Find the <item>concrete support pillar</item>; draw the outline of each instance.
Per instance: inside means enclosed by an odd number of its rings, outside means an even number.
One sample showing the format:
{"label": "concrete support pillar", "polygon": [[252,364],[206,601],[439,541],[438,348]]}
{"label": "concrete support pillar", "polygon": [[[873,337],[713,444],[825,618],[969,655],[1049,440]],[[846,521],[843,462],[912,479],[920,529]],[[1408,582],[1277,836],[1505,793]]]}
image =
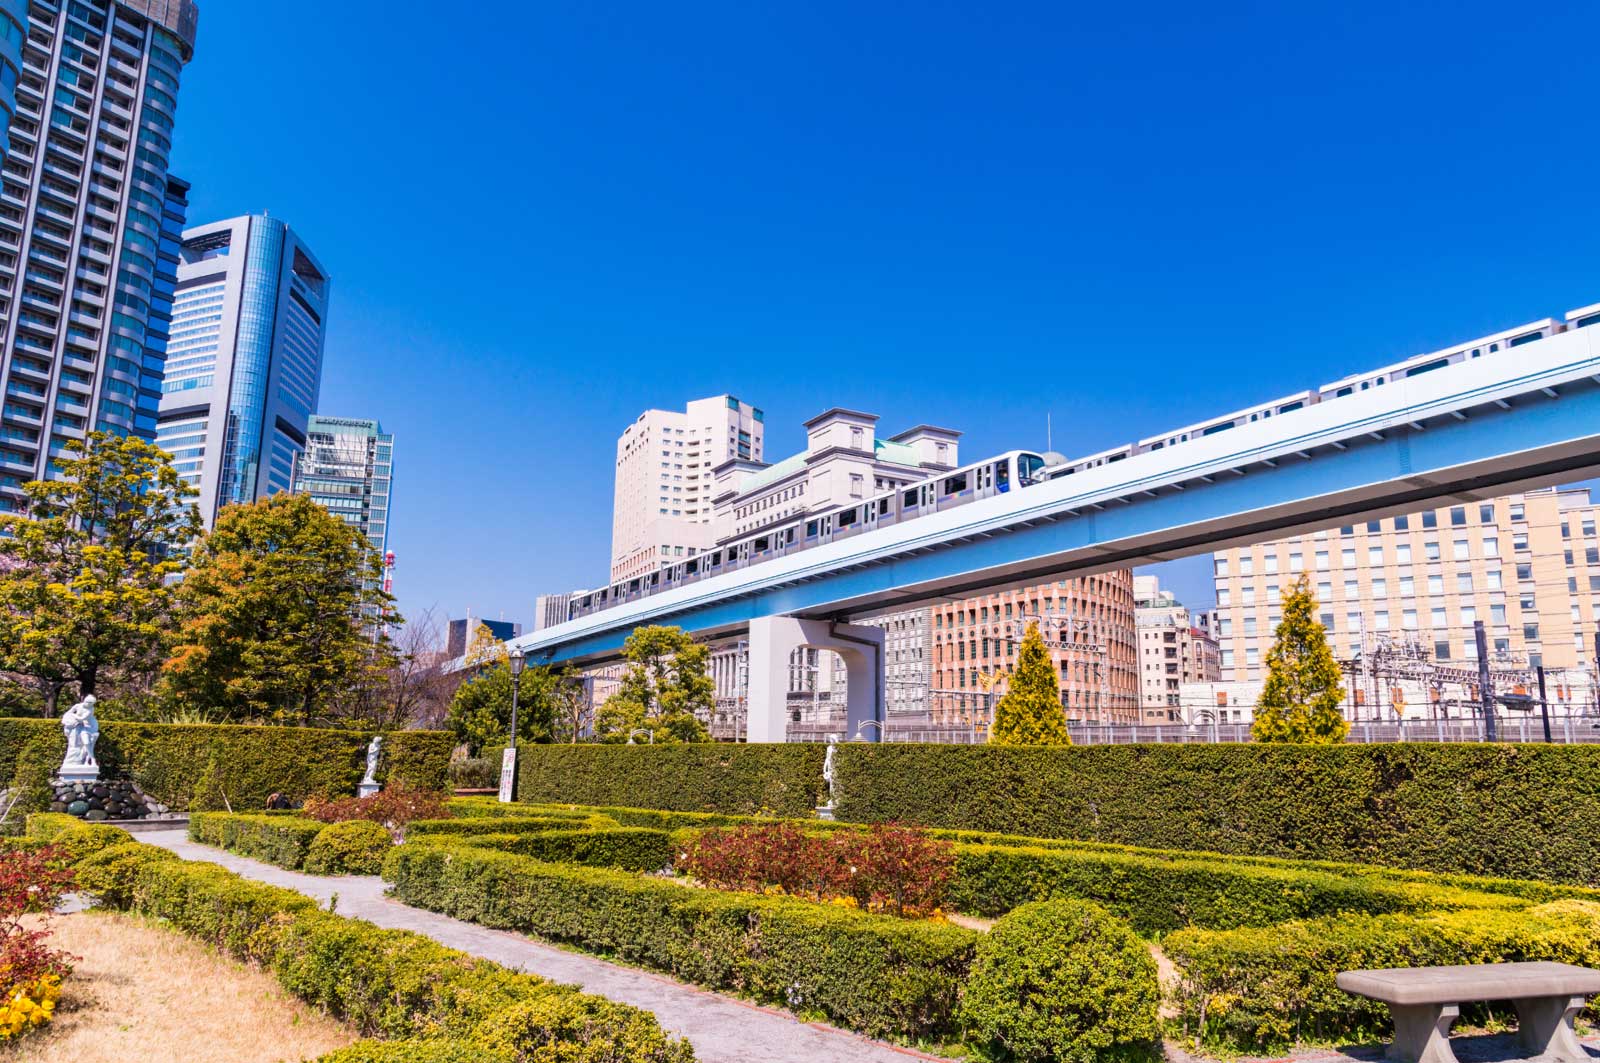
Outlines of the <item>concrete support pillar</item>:
{"label": "concrete support pillar", "polygon": [[844,660],[847,672],[847,741],[859,733],[867,740],[879,741],[885,719],[885,698],[883,656],[884,632],[881,628],[784,617],[762,617],[749,624],[749,671],[747,693],[747,742],[785,742],[788,722],[787,709],[790,653],[801,647],[832,651]]}

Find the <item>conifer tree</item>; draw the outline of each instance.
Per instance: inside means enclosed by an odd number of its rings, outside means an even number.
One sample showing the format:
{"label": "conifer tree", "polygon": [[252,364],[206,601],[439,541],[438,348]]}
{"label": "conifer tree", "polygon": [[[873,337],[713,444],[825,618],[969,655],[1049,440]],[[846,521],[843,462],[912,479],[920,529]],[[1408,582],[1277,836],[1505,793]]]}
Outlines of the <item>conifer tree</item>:
{"label": "conifer tree", "polygon": [[1340,670],[1326,639],[1326,630],[1316,617],[1317,603],[1307,577],[1302,574],[1287,588],[1282,598],[1282,619],[1275,631],[1275,641],[1267,657],[1268,674],[1256,707],[1251,736],[1258,742],[1339,744],[1350,729],[1340,710],[1342,695]]}
{"label": "conifer tree", "polygon": [[990,744],[1013,746],[1040,745],[1070,745],[1057,676],[1037,623],[1030,623],[1020,648],[1017,665],[1010,679],[1007,691],[996,704],[989,734]]}

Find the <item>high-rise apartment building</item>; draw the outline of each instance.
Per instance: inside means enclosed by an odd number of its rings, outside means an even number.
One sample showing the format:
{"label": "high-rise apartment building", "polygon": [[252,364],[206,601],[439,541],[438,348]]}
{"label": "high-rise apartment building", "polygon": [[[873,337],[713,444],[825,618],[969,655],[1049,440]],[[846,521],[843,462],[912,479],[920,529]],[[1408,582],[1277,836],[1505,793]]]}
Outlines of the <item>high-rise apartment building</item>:
{"label": "high-rise apartment building", "polygon": [[1135,619],[1138,639],[1141,723],[1164,723],[1182,721],[1182,684],[1221,679],[1219,647],[1200,618],[1191,614],[1170,591],[1160,589],[1157,576],[1134,576]]}
{"label": "high-rise apartment building", "polygon": [[1440,507],[1343,526],[1213,554],[1222,679],[1254,682],[1265,678],[1266,659],[1281,612],[1280,596],[1287,583],[1304,573],[1318,599],[1320,617],[1336,657],[1347,661],[1379,651],[1423,657],[1438,667],[1475,668],[1474,621],[1485,623],[1490,654],[1500,664],[1557,671],[1589,669],[1596,621],[1600,616],[1600,541],[1596,534],[1597,508],[1585,489],[1537,491]]}
{"label": "high-rise apartment building", "polygon": [[9,146],[8,133],[10,122],[16,108],[16,87],[20,79],[23,66],[23,44],[27,34],[28,17],[26,0],[0,0],[0,160],[2,162]]}
{"label": "high-rise apartment building", "polygon": [[729,394],[689,402],[684,412],[648,409],[618,438],[616,453],[611,571],[611,583],[653,572],[669,559],[693,556],[714,541],[713,520],[714,469],[731,460],[761,461],[764,447],[763,412]]}
{"label": "high-rise apartment building", "polygon": [[294,493],[311,496],[316,502],[359,532],[381,554],[386,553],[393,474],[393,435],[384,432],[378,420],[314,415],[308,419],[305,451],[298,457],[293,483]]}
{"label": "high-rise apartment building", "polygon": [[522,626],[518,623],[502,620],[492,620],[471,616],[470,611],[466,618],[448,621],[446,651],[448,658],[461,658],[471,646],[479,626],[485,628],[493,639],[503,642],[519,637],[522,633]]}
{"label": "high-rise apartment building", "polygon": [[[0,191],[0,349],[6,395],[0,413],[0,511],[19,508],[22,482],[46,476],[50,457],[95,429],[154,439],[163,366],[162,335],[171,286],[173,217],[183,212],[185,185],[169,177],[168,166],[180,72],[192,54],[199,10],[190,0],[34,0],[29,6]],[[13,90],[6,54],[19,6],[7,3],[0,13],[0,99]]]}
{"label": "high-rise apartment building", "polygon": [[223,505],[248,502],[290,488],[297,459],[306,446],[308,423],[318,401],[329,294],[329,278],[303,241],[285,223],[265,215],[250,215],[190,228],[183,234],[156,442],[175,456],[178,472],[199,489],[198,506],[208,526]]}

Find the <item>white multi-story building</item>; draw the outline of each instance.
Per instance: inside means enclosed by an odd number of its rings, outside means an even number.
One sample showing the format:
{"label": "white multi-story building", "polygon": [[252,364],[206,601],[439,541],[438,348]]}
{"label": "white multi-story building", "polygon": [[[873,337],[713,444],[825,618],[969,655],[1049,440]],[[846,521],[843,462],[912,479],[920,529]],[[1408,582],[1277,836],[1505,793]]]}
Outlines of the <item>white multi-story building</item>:
{"label": "white multi-story building", "polygon": [[1182,718],[1182,686],[1186,683],[1220,680],[1218,644],[1199,621],[1168,591],[1160,588],[1157,577],[1150,575],[1134,576],[1135,619],[1139,657],[1140,698],[1141,720],[1146,723],[1176,722]]}
{"label": "white multi-story building", "polygon": [[715,542],[713,496],[716,490],[715,469],[730,461],[761,462],[764,450],[763,411],[728,394],[688,402],[685,411],[647,410],[617,438],[610,579],[613,583],[651,572],[667,561],[695,555]]}
{"label": "white multi-story building", "polygon": [[807,445],[805,450],[770,465],[745,456],[731,458],[714,468],[714,542],[719,543],[804,514],[825,512],[945,472],[957,466],[959,432],[923,424],[887,438],[879,438],[876,431],[877,415],[835,407],[805,422]]}

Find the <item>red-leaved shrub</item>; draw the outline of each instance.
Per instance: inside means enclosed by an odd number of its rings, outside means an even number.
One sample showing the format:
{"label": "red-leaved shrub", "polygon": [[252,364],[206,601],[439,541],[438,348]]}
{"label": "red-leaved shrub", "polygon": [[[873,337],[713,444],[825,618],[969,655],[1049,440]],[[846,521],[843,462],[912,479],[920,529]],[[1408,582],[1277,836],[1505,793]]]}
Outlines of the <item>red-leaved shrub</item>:
{"label": "red-leaved shrub", "polygon": [[333,799],[309,798],[305,803],[303,814],[320,822],[331,823],[353,820],[367,820],[383,825],[399,838],[408,824],[416,820],[446,818],[450,816],[445,793],[417,788],[398,780],[392,780],[383,790],[365,797],[348,797]]}
{"label": "red-leaved shrub", "polygon": [[25,915],[53,912],[62,895],[72,887],[74,873],[65,865],[62,853],[52,846],[33,849],[0,849],[0,1000],[9,1000],[15,988],[32,985],[47,975],[65,976],[70,970],[69,956],[44,944],[49,935],[48,926],[27,927],[22,924]]}
{"label": "red-leaved shrub", "polygon": [[929,837],[924,831],[892,824],[876,824],[864,831],[837,831],[825,834],[808,834],[791,824],[759,825],[707,830],[700,833],[677,860],[680,869],[714,888],[760,892],[775,891],[819,901],[850,897],[864,910],[891,912],[899,916],[928,914],[939,908],[955,864],[952,844]]}

